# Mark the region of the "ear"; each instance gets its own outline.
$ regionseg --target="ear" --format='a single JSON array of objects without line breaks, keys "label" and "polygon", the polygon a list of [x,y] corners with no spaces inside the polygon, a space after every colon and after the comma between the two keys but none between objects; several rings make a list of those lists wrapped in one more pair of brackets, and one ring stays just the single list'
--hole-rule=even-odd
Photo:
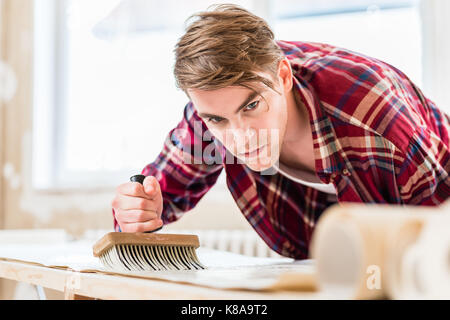
[{"label": "ear", "polygon": [[278,75],[281,82],[280,84],[281,84],[285,93],[289,92],[292,88],[293,84],[292,76],[293,76],[292,70],[289,62],[287,58],[285,58],[279,62],[278,71]]}]

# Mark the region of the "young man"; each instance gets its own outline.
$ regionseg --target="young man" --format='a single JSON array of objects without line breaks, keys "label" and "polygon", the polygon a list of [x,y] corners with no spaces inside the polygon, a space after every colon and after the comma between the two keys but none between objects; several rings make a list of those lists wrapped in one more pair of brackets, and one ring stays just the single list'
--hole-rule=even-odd
[{"label": "young man", "polygon": [[198,14],[176,46],[175,76],[178,85],[190,99],[180,123],[167,137],[163,150],[154,162],[147,165],[141,173],[146,176],[143,186],[133,181],[120,185],[112,204],[116,231],[129,232],[149,231],[176,220],[193,207],[214,184],[224,168],[228,187],[241,211],[264,241],[274,250],[282,255],[298,259],[307,258],[310,240],[317,220],[325,209],[336,202],[384,203],[422,205],[439,205],[450,196],[449,117],[436,107],[401,71],[379,60],[326,44],[274,40],[274,35],[264,20],[238,7],[223,4],[210,11]]}]

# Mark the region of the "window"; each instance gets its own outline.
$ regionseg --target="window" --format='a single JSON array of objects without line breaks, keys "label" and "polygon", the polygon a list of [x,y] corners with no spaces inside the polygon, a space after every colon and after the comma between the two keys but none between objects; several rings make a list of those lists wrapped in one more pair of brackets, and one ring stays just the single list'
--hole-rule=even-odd
[{"label": "window", "polygon": [[[35,96],[33,170],[33,184],[36,189],[86,188],[115,186],[125,181],[155,159],[161,150],[166,134],[181,120],[183,109],[188,100],[184,93],[176,88],[172,70],[174,61],[173,50],[178,38],[183,34],[185,21],[190,14],[205,9],[216,1],[199,0],[186,2],[170,0],[165,1],[143,0],[118,1],[114,0],[40,0],[35,13]],[[252,10],[251,1],[242,0],[233,2]]]}]

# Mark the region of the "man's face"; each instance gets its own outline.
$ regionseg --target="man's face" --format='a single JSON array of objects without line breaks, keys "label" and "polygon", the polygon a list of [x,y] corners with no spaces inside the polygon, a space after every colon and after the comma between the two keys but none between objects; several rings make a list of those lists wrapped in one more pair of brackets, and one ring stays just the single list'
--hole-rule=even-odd
[{"label": "man's face", "polygon": [[199,116],[203,119],[209,130],[231,153],[255,171],[260,171],[270,168],[279,158],[281,145],[285,132],[287,120],[287,109],[285,93],[282,86],[275,82],[277,92],[267,87],[258,93],[248,88],[240,86],[232,86],[215,90],[208,90],[188,89],[188,93]]}]

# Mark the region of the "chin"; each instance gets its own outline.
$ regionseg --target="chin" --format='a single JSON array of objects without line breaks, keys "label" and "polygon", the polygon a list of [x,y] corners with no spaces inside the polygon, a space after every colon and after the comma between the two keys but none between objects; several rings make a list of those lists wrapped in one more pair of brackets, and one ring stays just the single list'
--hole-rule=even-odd
[{"label": "chin", "polygon": [[259,159],[245,162],[245,163],[248,167],[254,171],[260,172],[271,168],[276,161],[273,159],[269,159],[265,158],[267,159]]},{"label": "chin", "polygon": [[269,151],[266,153],[259,156],[255,158],[249,159],[245,159],[244,163],[251,169],[254,171],[261,172],[269,169],[273,167],[273,166],[278,160],[279,154],[277,149],[276,147],[275,149],[273,145],[271,145]]}]

